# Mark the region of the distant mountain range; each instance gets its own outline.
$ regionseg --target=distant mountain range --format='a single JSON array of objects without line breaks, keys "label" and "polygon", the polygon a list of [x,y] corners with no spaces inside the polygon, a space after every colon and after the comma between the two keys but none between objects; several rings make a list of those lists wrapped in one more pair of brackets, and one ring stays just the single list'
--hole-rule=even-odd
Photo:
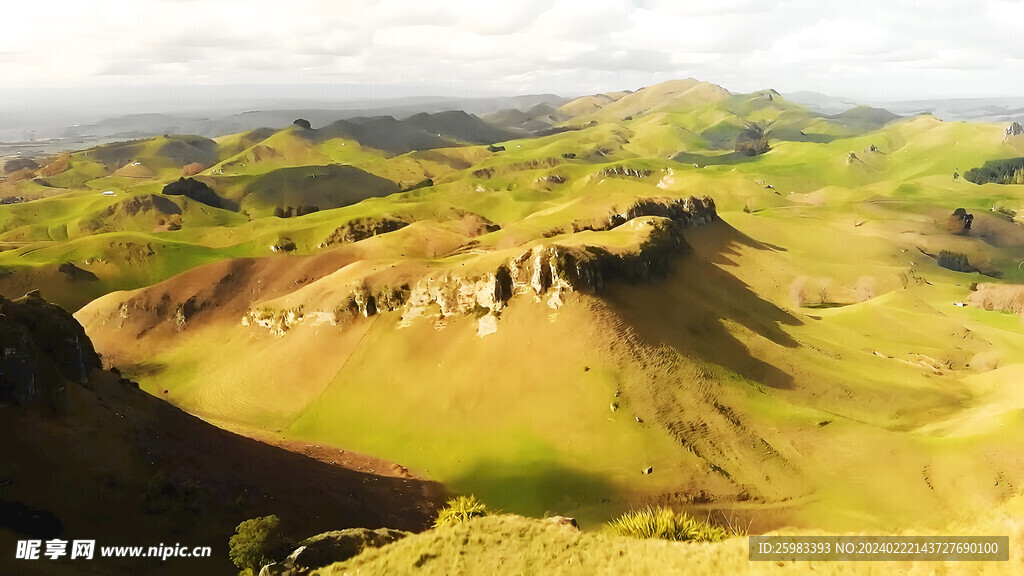
[{"label": "distant mountain range", "polygon": [[472,114],[486,114],[513,109],[529,109],[539,105],[558,106],[568,99],[552,94],[540,94],[509,97],[477,98],[423,97],[347,100],[333,104],[322,101],[314,103],[293,100],[268,103],[266,108],[249,110],[218,110],[158,113],[110,114],[88,123],[71,124],[65,116],[29,117],[24,114],[14,115],[0,109],[0,156],[22,153],[46,153],[83,148],[94,145],[166,134],[187,134],[211,137],[268,127],[281,128],[289,125],[297,118],[307,119],[315,128],[339,121],[372,116],[392,116],[400,120],[417,114],[459,110]]},{"label": "distant mountain range", "polygon": [[[482,116],[501,127],[534,132],[565,119],[563,115],[548,116],[570,100],[577,106],[598,105],[593,99],[603,95],[574,99],[552,94],[535,94],[510,97],[420,97],[363,98],[342,100],[312,99],[241,100],[233,109],[223,100],[212,101],[205,110],[194,104],[188,109],[165,102],[153,102],[154,113],[117,114],[112,104],[93,114],[94,121],[75,124],[69,112],[47,113],[42,103],[38,109],[24,108],[20,111],[0,110],[0,155],[51,153],[112,142],[168,134],[189,134],[211,137],[268,127],[283,128],[297,118],[305,118],[315,127],[359,118],[389,116],[402,120],[418,114],[458,110]],[[972,98],[901,101],[866,100],[832,96],[815,92],[799,91],[782,95],[788,100],[824,115],[836,115],[857,106],[870,106],[906,116],[928,113],[947,121],[1008,122],[1024,118],[1024,97]],[[140,110],[142,105],[137,104],[125,110]],[[237,106],[254,106],[251,110],[240,110]]]},{"label": "distant mountain range", "polygon": [[938,99],[930,100],[890,101],[860,100],[831,96],[814,92],[801,91],[785,94],[787,99],[816,111],[827,114],[835,114],[843,112],[854,106],[863,105],[886,109],[896,114],[907,116],[930,113],[945,121],[1006,122],[1018,120],[1024,116],[1024,97]]}]

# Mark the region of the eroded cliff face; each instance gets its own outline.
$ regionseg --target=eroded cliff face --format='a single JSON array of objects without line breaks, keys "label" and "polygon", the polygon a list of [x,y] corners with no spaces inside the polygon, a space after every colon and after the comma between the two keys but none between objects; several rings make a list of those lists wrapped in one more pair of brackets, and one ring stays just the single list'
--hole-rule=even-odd
[{"label": "eroded cliff face", "polygon": [[573,224],[569,232],[618,230],[636,241],[621,249],[583,243],[571,235],[536,243],[513,257],[505,259],[484,272],[467,272],[450,268],[425,275],[414,281],[395,286],[375,285],[372,278],[344,293],[338,302],[317,302],[315,308],[307,305],[276,306],[270,303],[248,309],[241,321],[243,325],[266,328],[279,337],[300,323],[310,320],[338,325],[357,317],[370,317],[383,312],[400,311],[402,324],[407,325],[419,318],[442,320],[449,317],[473,315],[479,319],[479,334],[485,335],[496,330],[498,316],[513,298],[530,298],[556,309],[562,306],[571,292],[599,293],[611,282],[639,282],[666,275],[674,260],[690,251],[682,232],[687,228],[708,223],[717,217],[714,202],[710,197],[669,200],[651,199],[638,201],[624,211],[611,214],[605,220]]}]

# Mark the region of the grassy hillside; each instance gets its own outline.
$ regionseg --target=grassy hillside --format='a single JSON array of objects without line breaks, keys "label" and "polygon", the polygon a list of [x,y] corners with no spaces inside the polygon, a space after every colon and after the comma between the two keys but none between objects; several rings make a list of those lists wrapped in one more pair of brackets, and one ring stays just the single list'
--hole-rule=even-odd
[{"label": "grassy hillside", "polygon": [[[0,208],[5,291],[36,284],[79,303],[109,291],[77,313],[107,361],[139,380],[143,388],[205,418],[302,442],[342,446],[401,462],[460,492],[472,492],[505,511],[539,516],[548,511],[576,515],[588,529],[629,508],[653,502],[741,518],[757,532],[788,525],[821,530],[902,530],[965,523],[980,509],[1001,510],[1018,496],[1024,463],[1013,448],[1023,429],[1021,397],[1013,388],[1024,361],[1024,333],[1018,316],[971,305],[972,285],[1024,283],[1024,231],[1012,216],[1024,207],[1024,186],[970,183],[953,175],[1016,153],[997,125],[943,122],[929,115],[903,119],[873,108],[824,117],[788,102],[772,90],[740,95],[690,79],[633,91],[586,97],[547,113],[562,131],[538,137],[497,137],[467,115],[451,114],[229,136],[216,140],[217,162],[196,176],[241,210],[217,210],[159,192],[176,177],[162,163],[141,161],[154,176],[103,175],[57,197]],[[316,205],[321,211],[287,219],[271,215],[281,204]],[[693,206],[712,197],[719,217],[708,224]],[[974,216],[970,230],[952,216],[959,207]]]},{"label": "grassy hillside", "polygon": [[[150,285],[202,263],[238,256],[264,256],[283,238],[294,238],[303,250],[314,247],[338,225],[327,224],[337,216],[275,219],[277,208],[329,210],[395,192],[468,166],[481,151],[431,151],[389,160],[384,153],[361,147],[358,142],[333,139],[316,143],[297,135],[298,126],[281,131],[259,130],[222,138],[220,143],[201,138],[171,136],[109,145],[68,155],[55,175],[2,184],[12,186],[10,194],[34,201],[5,205],[0,210],[0,293],[14,297],[32,289],[42,289],[47,297],[74,310],[104,293]],[[205,168],[197,177],[227,201],[229,209],[212,208],[186,198],[161,194],[164,186],[180,178],[184,167],[194,162]]]},{"label": "grassy hillside", "polygon": [[251,181],[246,187],[241,208],[250,214],[264,214],[278,206],[311,206],[320,209],[329,209],[347,206],[372,197],[385,196],[398,191],[398,186],[394,183],[351,166],[328,165],[316,167],[284,168],[268,173]]},{"label": "grassy hillside", "polygon": [[[585,574],[621,574],[654,575],[672,573],[702,575],[725,574],[861,574],[866,575],[936,573],[955,575],[978,574],[1009,574],[1024,568],[1024,556],[1012,550],[1010,563],[994,562],[748,562],[747,538],[738,537],[716,544],[640,540],[598,532],[581,532],[544,520],[502,515],[475,519],[464,524],[431,530],[378,549],[371,549],[352,559],[314,572],[322,576],[359,573],[388,574],[475,574],[483,572],[502,573]],[[1022,538],[1020,521],[1006,514],[987,514],[969,530],[986,530],[992,534],[1011,534],[1011,542]],[[784,534],[816,535],[815,533],[788,531]]]}]

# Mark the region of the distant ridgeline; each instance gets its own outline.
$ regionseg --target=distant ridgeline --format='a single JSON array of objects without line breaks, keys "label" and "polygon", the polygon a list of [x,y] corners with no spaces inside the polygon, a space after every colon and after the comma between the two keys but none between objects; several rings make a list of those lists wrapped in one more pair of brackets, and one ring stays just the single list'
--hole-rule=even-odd
[{"label": "distant ridgeline", "polygon": [[975,184],[995,183],[1000,184],[1024,184],[1024,158],[1009,159],[988,161],[983,166],[967,170],[964,174],[965,179]]}]

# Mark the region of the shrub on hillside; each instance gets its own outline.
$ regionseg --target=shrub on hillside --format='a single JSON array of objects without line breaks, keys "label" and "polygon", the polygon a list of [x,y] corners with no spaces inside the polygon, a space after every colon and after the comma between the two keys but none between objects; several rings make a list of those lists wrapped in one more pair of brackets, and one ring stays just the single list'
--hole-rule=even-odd
[{"label": "shrub on hillside", "polygon": [[936,263],[940,266],[952,270],[962,272],[973,272],[974,268],[970,265],[967,257],[965,254],[946,250],[942,250],[936,258]]},{"label": "shrub on hillside", "polygon": [[656,538],[673,541],[715,542],[725,539],[730,535],[726,529],[706,522],[697,520],[684,513],[677,513],[668,507],[648,508],[631,511],[608,523],[609,529],[620,535],[641,538]]},{"label": "shrub on hillside", "polygon": [[438,516],[434,523],[434,527],[439,527],[458,524],[465,522],[473,518],[488,516],[492,513],[487,509],[486,505],[477,499],[472,495],[467,496],[460,496],[456,498],[449,499],[445,507],[439,510]]},{"label": "shrub on hillside", "polygon": [[251,570],[254,574],[259,572],[262,566],[281,560],[289,553],[289,547],[280,530],[280,520],[275,514],[244,521],[237,526],[236,532],[229,540],[229,557],[235,565],[244,570]]},{"label": "shrub on hillside", "polygon": [[290,206],[284,207],[280,206],[276,206],[273,213],[275,217],[282,218],[290,218],[294,216],[298,217],[316,212],[320,210],[318,206],[305,205],[301,205],[297,207]]}]

